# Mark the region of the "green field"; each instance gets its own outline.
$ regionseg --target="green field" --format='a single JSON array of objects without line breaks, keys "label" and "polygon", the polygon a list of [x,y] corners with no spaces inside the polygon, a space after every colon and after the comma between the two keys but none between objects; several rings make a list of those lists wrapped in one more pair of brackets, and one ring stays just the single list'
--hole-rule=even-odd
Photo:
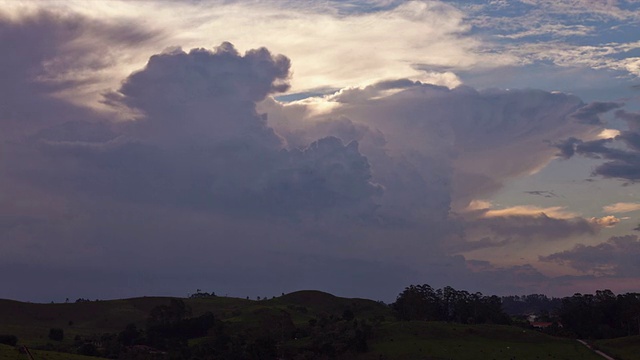
[{"label": "green field", "polygon": [[627,337],[612,339],[599,340],[595,342],[595,346],[613,357],[626,360],[640,360],[640,336],[630,336]]},{"label": "green field", "polygon": [[[37,360],[98,360],[102,358],[92,357],[79,355],[38,350],[31,350],[33,357]],[[0,360],[28,360],[28,356],[25,354],[21,354],[16,348],[9,346],[0,344]]]},{"label": "green field", "polygon": [[[601,358],[574,340],[548,336],[539,332],[510,326],[488,325],[466,325],[438,322],[396,322],[390,307],[371,300],[342,298],[316,291],[301,291],[273,299],[257,301],[234,298],[221,297],[182,299],[191,310],[191,316],[195,317],[210,311],[231,329],[248,333],[265,331],[286,334],[297,329],[309,329],[311,319],[330,318],[338,322],[346,308],[350,309],[358,320],[372,325],[372,333],[368,343],[368,352],[359,354],[353,353],[337,358],[369,360],[396,359],[497,359],[574,359],[595,360]],[[18,337],[20,346],[43,347],[53,342],[58,347],[71,346],[76,335],[86,336],[120,332],[130,323],[134,323],[143,330],[150,312],[156,306],[169,304],[171,298],[145,297],[132,299],[61,304],[37,304],[0,300],[0,334],[12,334]],[[604,351],[616,355],[625,360],[638,359],[638,341],[625,344],[611,340],[597,343]],[[37,360],[48,359],[88,360],[97,358],[36,350],[32,351]],[[0,360],[27,359],[26,355],[19,353],[15,348],[2,345],[0,349]],[[311,338],[303,337],[284,341],[283,345],[294,349],[303,348],[311,342]],[[64,341],[56,343],[48,339],[48,333],[50,328],[61,328],[64,332]],[[207,337],[189,341],[190,346],[206,341]]]},{"label": "green field", "polygon": [[362,359],[369,359],[389,359],[458,359],[462,360],[489,359],[593,359],[602,359],[582,345],[571,339],[554,338],[538,332],[515,327],[496,325],[468,325],[441,323],[418,322],[388,323],[383,327],[384,333],[373,345],[372,353]]}]

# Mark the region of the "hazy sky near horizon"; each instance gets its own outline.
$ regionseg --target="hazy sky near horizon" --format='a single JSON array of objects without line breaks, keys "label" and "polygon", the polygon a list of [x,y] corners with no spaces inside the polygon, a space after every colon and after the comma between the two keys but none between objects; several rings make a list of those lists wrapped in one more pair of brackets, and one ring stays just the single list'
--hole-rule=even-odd
[{"label": "hazy sky near horizon", "polygon": [[183,296],[198,289],[234,296],[270,296],[301,289],[317,289],[344,296],[391,300],[407,285],[424,283],[492,294],[544,293],[559,296],[608,288],[615,292],[640,291],[640,39],[640,0],[397,1],[8,1],[0,1],[0,244],[1,298],[35,301],[163,295]]}]

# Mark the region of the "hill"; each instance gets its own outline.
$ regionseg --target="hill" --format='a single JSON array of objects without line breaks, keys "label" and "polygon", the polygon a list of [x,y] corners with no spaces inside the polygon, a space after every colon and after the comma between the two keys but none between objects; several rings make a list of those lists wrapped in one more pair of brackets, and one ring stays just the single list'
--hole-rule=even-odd
[{"label": "hill", "polygon": [[628,359],[626,360],[640,359],[640,335],[635,336],[631,336],[619,338],[599,340],[595,341],[595,347],[619,359]]},{"label": "hill", "polygon": [[[66,352],[125,358],[133,358],[131,352],[134,347],[155,352],[155,358],[197,359],[224,359],[228,358],[259,359],[407,359],[600,359],[574,340],[551,337],[535,331],[509,326],[487,325],[465,325],[443,322],[397,321],[389,306],[370,300],[342,298],[318,291],[299,291],[268,300],[252,300],[223,297],[206,297],[182,299],[163,297],[149,297],[104,301],[88,301],[60,304],[35,304],[0,299],[0,334],[17,335],[20,345],[60,352],[39,352],[37,359],[60,359],[81,360],[96,359],[60,353]],[[3,345],[0,349],[0,360],[27,359],[13,348]],[[48,336],[51,328],[63,329],[64,338],[61,342],[51,341]]]}]

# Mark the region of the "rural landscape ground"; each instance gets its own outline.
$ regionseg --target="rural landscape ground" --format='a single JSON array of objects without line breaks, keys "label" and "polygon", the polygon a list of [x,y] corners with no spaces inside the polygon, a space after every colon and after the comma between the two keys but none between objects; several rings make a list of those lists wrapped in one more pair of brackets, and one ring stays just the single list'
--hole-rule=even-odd
[{"label": "rural landscape ground", "polygon": [[[571,336],[552,336],[524,325],[468,324],[440,321],[401,321],[392,307],[372,300],[342,298],[318,291],[300,291],[272,298],[256,300],[205,295],[182,299],[162,297],[148,297],[103,301],[80,299],[76,302],[40,304],[0,300],[0,335],[13,335],[18,342],[10,345],[0,345],[0,360],[28,359],[23,346],[29,347],[34,360],[86,360],[102,358],[145,359],[414,359],[604,359]],[[588,342],[616,359],[628,360],[640,359],[640,335]]]}]

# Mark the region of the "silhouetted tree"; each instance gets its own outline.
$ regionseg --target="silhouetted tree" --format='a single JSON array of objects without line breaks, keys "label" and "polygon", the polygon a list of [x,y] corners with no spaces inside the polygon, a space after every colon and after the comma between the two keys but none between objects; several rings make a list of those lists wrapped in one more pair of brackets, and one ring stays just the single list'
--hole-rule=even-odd
[{"label": "silhouetted tree", "polygon": [[391,305],[400,320],[427,320],[450,321],[464,323],[490,323],[505,324],[509,323],[509,317],[502,311],[500,298],[496,296],[484,296],[480,293],[472,294],[466,291],[459,291],[449,286],[434,291],[432,287],[426,285],[412,285],[408,287],[398,296],[396,301]]}]

